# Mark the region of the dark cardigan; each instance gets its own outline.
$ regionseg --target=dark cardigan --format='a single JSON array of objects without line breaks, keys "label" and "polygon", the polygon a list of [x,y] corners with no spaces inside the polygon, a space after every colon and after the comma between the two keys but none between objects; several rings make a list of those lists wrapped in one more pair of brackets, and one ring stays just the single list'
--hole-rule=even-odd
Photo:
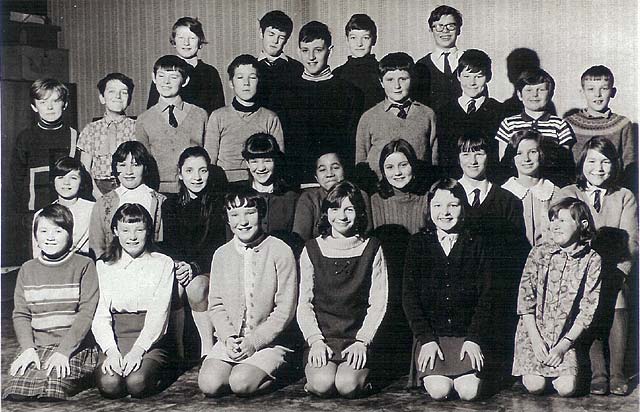
[{"label": "dark cardigan", "polygon": [[364,100],[363,112],[385,99],[385,95],[379,79],[379,63],[373,54],[359,58],[355,58],[350,55],[347,60],[343,65],[336,68],[333,72],[334,76],[348,81],[363,92]]}]

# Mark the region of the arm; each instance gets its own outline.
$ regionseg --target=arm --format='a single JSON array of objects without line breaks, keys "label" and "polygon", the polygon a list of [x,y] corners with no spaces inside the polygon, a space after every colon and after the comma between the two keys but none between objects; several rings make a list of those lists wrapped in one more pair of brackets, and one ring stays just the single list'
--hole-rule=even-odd
[{"label": "arm", "polygon": [[625,170],[630,165],[637,162],[637,136],[635,136],[634,130],[631,122],[627,122],[627,124],[623,128],[621,132],[621,158]]},{"label": "arm", "polygon": [[470,325],[467,332],[467,336],[465,340],[474,342],[482,347],[487,341],[486,336],[490,333],[491,327],[491,310],[493,306],[493,299],[495,295],[492,286],[492,274],[487,260],[488,256],[485,253],[484,247],[481,245],[476,249],[477,263],[478,268],[477,272],[478,276],[479,296]]},{"label": "arm", "polygon": [[294,217],[293,232],[298,234],[305,242],[311,239],[313,232],[313,208],[311,204],[311,200],[308,192],[303,192],[297,203]]},{"label": "arm", "polygon": [[314,268],[309,258],[306,247],[305,246],[300,257],[300,291],[298,299],[297,314],[297,321],[305,340],[309,346],[318,341],[324,340],[324,338],[318,324],[313,305],[314,291]]},{"label": "arm", "polygon": [[96,258],[99,258],[107,249],[105,228],[102,223],[102,221],[106,212],[104,202],[105,197],[101,197],[96,203],[93,208],[90,219],[89,240],[89,248],[93,251]]},{"label": "arm", "polygon": [[525,264],[520,282],[518,293],[517,309],[517,313],[519,316],[530,315],[535,315],[536,311],[537,299],[538,267],[538,261],[545,258],[541,254],[543,253],[539,247],[535,247],[530,251]]},{"label": "arm", "polygon": [[367,217],[367,225],[366,232],[369,233],[373,228],[372,212],[370,199],[367,193],[362,190],[361,189],[361,193],[365,204],[365,206]]},{"label": "arm", "polygon": [[593,319],[598,304],[601,284],[601,257],[595,252],[588,256],[589,260],[586,269],[586,277],[583,295],[579,304],[579,311],[571,328],[565,336],[575,341],[580,336],[581,332],[589,327]]},{"label": "arm", "polygon": [[562,120],[560,127],[558,131],[558,144],[564,147],[570,151],[572,146],[575,144],[576,140],[574,133],[569,124],[564,120]]},{"label": "arm", "polygon": [[620,218],[620,227],[629,235],[628,244],[627,259],[617,264],[617,266],[627,277],[631,272],[633,263],[637,261],[638,253],[638,205],[634,195],[629,191],[624,191],[625,196],[623,197],[622,214]]},{"label": "arm", "polygon": [[135,132],[136,140],[143,144],[147,150],[151,151],[150,143],[150,139],[148,134],[144,126],[144,111],[138,118],[135,124]]},{"label": "arm", "polygon": [[217,165],[220,146],[220,141],[222,137],[222,133],[220,129],[220,113],[216,111],[211,114],[207,123],[204,141],[204,147],[210,155],[212,164]]},{"label": "arm", "polygon": [[92,322],[91,329],[97,343],[104,353],[114,349],[118,350],[112,325],[112,315],[110,309],[109,282],[109,266],[102,261],[98,261],[98,268],[100,275],[98,276],[99,284],[99,297],[95,313]]},{"label": "arm", "polygon": [[371,134],[369,128],[368,112],[365,112],[360,119],[358,123],[356,135],[356,140],[355,163],[356,164],[363,162],[367,162],[367,155],[371,148]]},{"label": "arm", "polygon": [[[228,338],[237,334],[236,328],[234,326],[224,305],[222,294],[222,288],[228,287],[225,281],[225,272],[234,267],[234,262],[230,259],[225,259],[224,252],[226,248],[220,248],[214,254],[211,266],[210,281],[208,301],[208,312],[217,336],[220,341],[225,342]],[[226,273],[226,276],[236,276],[236,273]],[[239,269],[242,270],[241,264]]]},{"label": "arm", "polygon": [[18,212],[26,212],[28,209],[28,193],[29,189],[27,158],[27,153],[28,149],[25,141],[27,133],[26,131],[19,134],[17,138],[12,162],[13,162],[12,170],[14,177],[13,181],[14,185],[14,192],[16,195],[16,206]]},{"label": "arm", "polygon": [[499,161],[504,157],[507,146],[510,139],[511,132],[507,119],[503,119],[498,129],[497,133],[495,137],[499,144]]},{"label": "arm", "polygon": [[373,266],[371,284],[369,295],[367,313],[360,329],[356,335],[356,339],[363,342],[365,345],[369,345],[373,339],[383,319],[386,312],[388,299],[388,278],[386,262],[381,247],[379,247],[373,262]]},{"label": "arm", "polygon": [[282,127],[280,120],[276,114],[272,120],[271,124],[269,128],[269,133],[274,136],[279,146],[280,149],[284,154],[285,150],[284,135]]},{"label": "arm", "polygon": [[24,293],[24,280],[25,274],[23,265],[19,271],[14,292],[14,299],[13,322],[14,328],[20,349],[21,353],[30,348],[35,348],[35,344],[31,322],[32,317],[31,312],[27,304]]},{"label": "arm", "polygon": [[205,110],[197,107],[192,107],[192,110],[196,110],[196,119],[195,121],[196,131],[190,138],[190,144],[193,146],[199,146],[204,147],[204,142],[205,138],[208,119],[207,114]]},{"label": "arm", "polygon": [[435,114],[429,118],[430,125],[429,128],[430,135],[429,136],[429,140],[426,145],[426,147],[429,147],[431,152],[431,165],[433,166],[438,165],[438,141],[436,133],[437,127],[436,121],[437,122]]},{"label": "arm", "polygon": [[225,106],[225,102],[224,91],[221,79],[219,74],[217,70],[216,71],[215,67],[211,76],[213,90],[211,102],[208,112],[209,114],[217,109]]}]

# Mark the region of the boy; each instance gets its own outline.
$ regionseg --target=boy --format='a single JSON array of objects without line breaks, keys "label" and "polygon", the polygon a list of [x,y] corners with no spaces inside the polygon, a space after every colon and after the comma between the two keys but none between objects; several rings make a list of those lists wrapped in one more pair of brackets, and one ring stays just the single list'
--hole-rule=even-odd
[{"label": "boy", "polygon": [[30,89],[31,108],[37,115],[37,123],[19,133],[17,137],[13,160],[14,190],[18,212],[30,214],[24,222],[30,231],[34,211],[41,209],[57,198],[56,193],[51,185],[49,172],[58,159],[66,156],[75,157],[77,136],[76,130],[64,124],[62,117],[68,103],[69,90],[66,86],[57,80],[49,78],[34,81]]},{"label": "boy", "polygon": [[637,138],[633,132],[632,124],[626,117],[613,113],[609,107],[610,100],[615,97],[616,91],[614,84],[614,76],[610,69],[605,66],[597,65],[589,68],[581,76],[582,93],[588,106],[565,119],[571,126],[575,134],[576,142],[572,148],[574,159],[578,159],[585,143],[596,135],[605,137],[612,141],[618,152],[619,156],[622,161],[625,175],[629,175],[630,167],[637,166]]},{"label": "boy", "polygon": [[197,145],[202,147],[207,119],[207,114],[205,110],[192,104],[185,102],[181,97],[182,90],[189,82],[187,63],[179,57],[171,55],[165,55],[156,61],[153,70],[153,82],[160,96],[159,102],[140,115],[136,123],[136,138],[146,147],[157,162],[160,181],[159,192],[177,193],[178,187],[175,165],[180,153],[188,147]]},{"label": "boy", "polygon": [[[181,93],[182,99],[187,102],[202,108],[210,115],[215,109],[225,106],[224,93],[220,76],[216,68],[198,59],[198,52],[207,42],[203,30],[202,24],[197,18],[189,17],[181,17],[175,23],[172,28],[170,43],[175,49],[178,56],[188,64],[188,75],[190,80]],[[159,101],[159,95],[157,90],[152,82],[150,89],[147,106],[148,110]]]},{"label": "boy", "polygon": [[458,65],[458,61],[461,54],[456,45],[457,39],[461,32],[463,21],[461,13],[453,7],[442,5],[432,11],[428,20],[429,30],[433,36],[435,44],[434,50],[416,62],[416,73],[419,80],[415,86],[414,98],[428,105],[437,113],[443,105],[460,94],[460,86],[453,71]]},{"label": "boy", "polygon": [[133,80],[121,73],[109,73],[97,83],[100,103],[105,106],[105,112],[103,117],[86,125],[80,134],[77,145],[82,163],[90,173],[94,181],[94,196],[98,197],[114,189],[117,185],[117,180],[111,173],[111,157],[119,145],[124,142],[135,139],[135,120],[126,116],[125,111],[131,102],[134,86]]},{"label": "boy", "polygon": [[[544,136],[546,148],[545,168],[548,179],[561,188],[572,181],[575,171],[570,147],[576,142],[573,132],[567,122],[547,111],[547,105],[553,96],[555,83],[552,77],[545,71],[541,69],[525,70],[516,81],[516,92],[518,97],[524,105],[523,113],[505,118],[500,125],[495,138],[498,142],[499,158],[503,159],[511,137],[517,131],[529,129],[537,130]],[[511,158],[515,153],[508,153],[508,157],[502,163],[511,165]]]},{"label": "boy", "polygon": [[488,96],[487,83],[492,79],[491,60],[485,52],[475,49],[470,49],[461,54],[455,74],[461,87],[462,93],[456,100],[452,100],[443,106],[439,114],[437,131],[438,139],[438,164],[443,168],[446,175],[452,176],[458,164],[457,153],[457,141],[459,137],[470,133],[486,138],[489,143],[489,161],[494,164],[498,159],[498,143],[493,139],[504,116],[502,108],[502,104]]},{"label": "boy", "polygon": [[361,92],[345,80],[335,78],[328,64],[328,60],[332,49],[332,38],[328,27],[322,23],[313,20],[301,28],[299,36],[299,50],[305,70],[300,78],[285,91],[287,97],[282,101],[287,105],[275,111],[282,121],[289,165],[293,168],[298,183],[315,183],[314,174],[314,162],[319,151],[324,147],[338,147],[346,164],[354,165],[355,133],[357,122],[362,112],[363,98]]},{"label": "boy", "polygon": [[375,56],[371,52],[377,41],[377,27],[374,21],[366,14],[353,14],[345,26],[345,33],[350,53],[347,62],[334,70],[334,75],[350,82],[362,92],[364,97],[364,110],[368,110],[376,104],[384,99],[384,92],[380,85],[378,74],[378,62]]},{"label": "boy", "polygon": [[283,50],[293,30],[293,23],[290,17],[280,10],[274,10],[265,14],[259,21],[262,43],[262,48],[258,57],[261,80],[259,84],[257,101],[262,105],[268,108],[272,108],[278,100],[282,99],[282,91],[286,88],[295,80],[299,79],[304,69],[300,62],[285,54]]},{"label": "boy", "polygon": [[412,80],[414,64],[413,59],[405,53],[399,52],[387,54],[379,63],[379,81],[385,91],[385,100],[377,104],[362,115],[358,125],[356,137],[356,163],[366,162],[380,177],[379,162],[380,153],[383,147],[392,140],[401,138],[410,143],[415,150],[418,158],[424,160],[427,166],[437,164],[437,148],[435,114],[430,108],[419,102],[412,100],[409,95]]},{"label": "boy", "polygon": [[250,55],[244,54],[235,58],[228,67],[229,84],[235,95],[231,105],[218,109],[211,114],[207,126],[204,146],[211,157],[212,164],[216,164],[224,170],[229,182],[234,182],[248,179],[247,167],[242,156],[242,150],[247,139],[255,133],[265,133],[274,136],[280,148],[284,152],[284,145],[282,127],[276,114],[255,102],[256,93],[261,82],[257,59]]}]

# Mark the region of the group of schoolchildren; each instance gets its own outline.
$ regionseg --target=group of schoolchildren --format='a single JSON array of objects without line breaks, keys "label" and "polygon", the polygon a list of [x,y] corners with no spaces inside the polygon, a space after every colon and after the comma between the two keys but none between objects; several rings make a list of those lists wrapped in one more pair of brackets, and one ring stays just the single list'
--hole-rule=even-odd
[{"label": "group of schoolchildren", "polygon": [[362,397],[371,391],[371,371],[406,358],[410,386],[423,386],[432,399],[478,399],[486,382],[508,383],[516,375],[530,393],[543,394],[549,380],[562,397],[577,391],[581,351],[588,352],[591,366],[591,393],[626,395],[629,387],[624,372],[628,322],[627,279],[635,273],[638,250],[638,211],[634,193],[621,185],[621,176],[636,164],[636,144],[629,120],[607,107],[615,92],[613,73],[603,65],[590,68],[580,78],[587,107],[563,120],[548,111],[555,81],[539,67],[522,72],[514,86],[523,110],[511,114],[487,93],[492,61],[481,49],[457,50],[463,18],[457,9],[439,5],[427,20],[437,47],[416,63],[406,53],[390,53],[379,61],[370,53],[378,38],[375,24],[368,15],[354,14],[344,28],[351,55],[344,65],[332,71],[327,63],[333,45],[328,27],[314,20],[301,28],[298,43],[302,64],[283,53],[294,23],[281,11],[270,11],[260,21],[263,48],[258,57],[239,55],[227,68],[234,99],[226,107],[218,71],[197,58],[206,41],[200,21],[185,16],[174,24],[170,40],[177,54],[160,57],[154,66],[148,109],[135,119],[124,114],[133,96],[134,81],[120,73],[110,73],[97,84],[105,114],[77,133],[61,121],[69,90],[53,79],[34,81],[30,97],[39,121],[18,136],[14,169],[17,199],[33,243],[33,259],[21,266],[15,291],[14,325],[20,348],[2,395],[10,400],[65,399],[93,382],[107,398],[148,396],[160,390],[163,374],[185,356],[185,310],[188,306],[200,339],[198,387],[208,396],[259,394],[272,387],[295,350],[302,351],[307,392],[320,396]]}]

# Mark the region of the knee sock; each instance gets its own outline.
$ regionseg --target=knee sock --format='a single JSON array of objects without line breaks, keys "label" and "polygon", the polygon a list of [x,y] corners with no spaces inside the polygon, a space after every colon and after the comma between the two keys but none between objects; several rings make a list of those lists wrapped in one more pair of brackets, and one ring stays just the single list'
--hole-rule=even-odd
[{"label": "knee sock", "polygon": [[176,349],[176,353],[179,359],[184,359],[184,329],[185,315],[184,308],[180,308],[171,310],[170,317],[170,321],[171,329],[170,329],[173,333],[173,337],[175,340]]},{"label": "knee sock", "polygon": [[609,337],[610,367],[610,374],[611,378],[619,380],[625,380],[624,367],[624,363],[627,341],[628,313],[627,309],[616,309]]},{"label": "knee sock", "polygon": [[197,329],[200,336],[201,348],[201,357],[207,355],[211,350],[213,346],[213,326],[207,312],[200,312],[192,311],[193,319]]},{"label": "knee sock", "polygon": [[589,351],[590,365],[591,363],[592,380],[598,380],[607,379],[608,375],[604,353],[604,347],[603,342],[601,338],[596,338],[592,343]]}]

